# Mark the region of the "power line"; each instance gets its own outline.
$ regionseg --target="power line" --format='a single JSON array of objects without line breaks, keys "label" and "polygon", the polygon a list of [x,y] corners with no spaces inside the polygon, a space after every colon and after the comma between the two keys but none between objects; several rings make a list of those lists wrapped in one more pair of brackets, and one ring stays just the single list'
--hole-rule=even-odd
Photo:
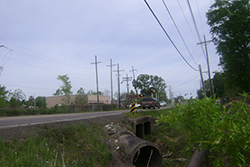
[{"label": "power line", "polygon": [[188,81],[177,86],[171,89],[175,89],[190,82],[196,79],[198,76],[196,76],[194,77]]},{"label": "power line", "polygon": [[[193,12],[190,4],[189,0],[187,0],[188,5],[192,18],[196,31],[199,39],[199,42],[201,42],[201,39],[199,31],[197,26]],[[204,56],[205,56],[205,52],[203,47],[201,46]]]},{"label": "power line", "polygon": [[25,55],[31,57],[42,60],[50,62],[61,65],[65,65],[71,67],[77,67],[81,69],[83,69],[83,67],[67,63],[59,60],[53,59],[49,58],[51,59],[49,59],[45,57],[45,58],[37,56],[36,56],[29,54],[25,53],[15,50],[13,50],[14,52]]},{"label": "power line", "polygon": [[144,0],[144,1],[155,18],[160,26],[164,32],[165,34],[168,38],[174,47],[175,48],[182,58],[193,70],[198,71],[197,69],[196,69],[188,63],[188,62],[181,53],[173,41],[169,35],[166,31],[165,29],[155,14],[149,5],[146,0]]},{"label": "power line", "polygon": [[[186,71],[187,66],[181,66],[183,67],[179,68],[180,69],[169,78],[167,79],[170,80],[176,80],[180,78],[181,78],[182,75],[184,71]],[[192,51],[192,55],[194,55],[194,53],[195,53],[198,46],[196,45],[195,49]]]},{"label": "power line", "polygon": [[179,0],[177,0],[179,6],[184,17],[187,24],[189,28],[191,33],[195,39],[196,42],[196,38],[189,23],[186,16],[180,3]]},{"label": "power line", "polygon": [[70,62],[65,62],[60,60],[51,58],[52,57],[45,56],[39,53],[33,51],[22,46],[9,41],[1,37],[0,38],[1,39],[11,44],[23,49],[35,54],[39,56],[36,56],[24,53],[14,50],[14,52],[19,52],[17,53],[25,54],[25,55],[41,59],[43,59],[39,57],[43,57],[43,58],[47,59],[47,61],[53,62],[53,61],[57,63],[59,62],[64,64],[68,64],[66,65],[76,67],[83,68],[79,66],[78,65],[69,63]]},{"label": "power line", "polygon": [[203,25],[200,11],[199,7],[198,0],[196,0],[197,7],[199,15],[199,17],[200,19],[203,32],[205,35],[205,31]]},{"label": "power line", "polygon": [[175,21],[174,20],[174,19],[170,11],[167,6],[167,5],[164,0],[162,0],[163,3],[171,19],[174,24],[176,29],[177,29],[178,33],[180,36],[183,42],[191,57],[196,65],[197,67],[197,64],[192,55],[183,37]]},{"label": "power line", "polygon": [[32,87],[20,85],[6,84],[1,84],[3,85],[17,87],[25,88],[32,89],[45,90],[53,90],[55,89],[45,88]]},{"label": "power line", "polygon": [[[12,58],[8,58],[10,59],[17,62],[27,65],[38,68],[45,70],[54,72],[59,73],[66,73],[68,72],[64,72],[50,69],[46,68],[31,64],[18,60],[11,57]],[[83,74],[77,73],[70,73],[73,74],[81,75]],[[2,55],[0,54],[0,56],[4,56]]]}]

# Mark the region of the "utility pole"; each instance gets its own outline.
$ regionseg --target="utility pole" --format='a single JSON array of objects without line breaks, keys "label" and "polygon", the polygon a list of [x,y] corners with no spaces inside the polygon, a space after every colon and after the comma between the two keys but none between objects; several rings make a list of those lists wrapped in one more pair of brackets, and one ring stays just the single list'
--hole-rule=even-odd
[{"label": "utility pole", "polygon": [[117,70],[115,70],[113,71],[119,73],[117,74],[118,76],[118,97],[119,109],[121,107],[120,100],[120,72],[125,70],[119,70],[119,62],[117,65]]},{"label": "utility pole", "polygon": [[172,102],[171,99],[172,101],[171,94],[171,85],[169,85],[169,97],[171,104]]},{"label": "utility pole", "polygon": [[133,78],[135,82],[135,88],[136,86],[135,90],[136,92],[136,96],[138,99],[138,94],[137,85],[137,81],[135,79],[135,73],[134,72],[138,70],[136,69],[134,69],[132,65],[132,70],[129,71],[132,72],[133,72]]},{"label": "utility pole", "polygon": [[94,62],[90,64],[95,64],[96,72],[96,79],[97,93],[97,104],[99,104],[99,95],[98,82],[98,77],[97,64],[100,63],[101,63],[101,61],[97,62],[97,57],[95,54],[95,62]]},{"label": "utility pole", "polygon": [[112,64],[112,59],[110,59],[110,65],[107,65],[107,67],[110,67],[110,71],[111,85],[111,104],[113,104],[113,87],[112,74],[112,66],[116,66],[116,64]]},{"label": "utility pole", "polygon": [[210,95],[213,97],[214,96],[212,88],[212,84],[210,70],[209,60],[207,46],[207,42],[211,42],[213,40],[207,41],[206,42],[206,38],[204,34],[204,42],[198,43],[198,45],[201,44],[205,44],[206,57],[207,61],[206,59],[207,63],[208,71],[209,80],[210,90]]},{"label": "utility pole", "polygon": [[128,74],[126,74],[126,77],[123,77],[123,81],[121,82],[126,81],[127,83],[127,102],[129,105],[129,86],[128,81],[131,81],[132,79],[132,77],[128,77]]},{"label": "utility pole", "polygon": [[206,93],[204,84],[202,72],[201,65],[199,63],[199,69],[202,83],[203,90],[204,94],[204,99],[206,97]]}]

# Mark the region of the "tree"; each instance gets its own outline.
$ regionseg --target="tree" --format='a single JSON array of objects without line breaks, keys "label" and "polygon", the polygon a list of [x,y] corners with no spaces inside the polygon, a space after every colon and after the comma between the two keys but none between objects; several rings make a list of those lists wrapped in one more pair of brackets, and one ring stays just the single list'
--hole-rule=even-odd
[{"label": "tree", "polygon": [[213,78],[213,81],[214,91],[216,95],[216,98],[223,97],[225,96],[225,92],[224,85],[225,81],[224,80],[224,73],[219,72],[215,72],[215,74]]},{"label": "tree", "polygon": [[59,96],[64,94],[63,93],[61,89],[59,87],[54,94],[53,92],[54,97],[55,96]]},{"label": "tree", "polygon": [[202,89],[198,89],[200,90],[197,90],[197,93],[198,99],[203,99],[204,97],[204,93]]},{"label": "tree", "polygon": [[63,84],[64,85],[60,86],[60,90],[62,91],[64,96],[65,96],[62,100],[65,104],[69,106],[71,102],[70,99],[71,99],[70,97],[72,96],[70,96],[73,92],[71,90],[72,86],[71,85],[71,81],[69,81],[69,77],[66,75],[58,75],[57,80],[59,80],[63,82]]},{"label": "tree", "polygon": [[35,98],[32,96],[30,96],[27,103],[29,107],[30,106],[34,106],[34,104]]},{"label": "tree", "polygon": [[250,27],[250,9],[249,11],[250,1],[248,0],[216,0],[214,4],[210,8],[206,15],[207,17],[209,26],[211,27],[210,32],[212,35],[214,43],[216,46],[217,52],[220,56],[220,64],[224,71],[225,75],[226,87],[232,89],[237,90],[236,94],[243,91],[250,91]]},{"label": "tree", "polygon": [[136,85],[140,92],[141,94],[150,95],[151,95],[152,91],[152,89],[156,89],[157,90],[157,94],[159,94],[163,95],[165,92],[165,97],[166,95],[165,91],[166,87],[167,87],[164,79],[155,75],[154,76],[152,75],[144,74],[140,74],[135,81],[134,79],[133,82],[133,87],[136,88]]},{"label": "tree", "polygon": [[179,103],[184,101],[184,97],[180,95],[181,96],[176,97],[175,99],[175,103]]},{"label": "tree", "polygon": [[77,91],[77,95],[75,100],[75,104],[79,105],[82,104],[86,104],[88,100],[87,99],[87,95],[85,95],[84,90],[82,87]]},{"label": "tree", "polygon": [[[89,93],[87,94],[97,95],[97,92],[91,90],[87,92]],[[104,94],[100,91],[99,90],[99,95],[103,95]]]},{"label": "tree", "polygon": [[36,106],[40,108],[46,108],[46,97],[42,96],[38,96],[35,100],[36,102]]},{"label": "tree", "polygon": [[0,84],[0,108],[5,107],[7,104],[7,97],[8,91],[7,91],[5,86],[1,86]]},{"label": "tree", "polygon": [[26,96],[22,90],[20,89],[18,89],[13,92],[9,92],[9,96],[10,100],[9,102],[11,107],[16,108],[16,107],[20,107],[21,106],[23,101],[25,101]]}]

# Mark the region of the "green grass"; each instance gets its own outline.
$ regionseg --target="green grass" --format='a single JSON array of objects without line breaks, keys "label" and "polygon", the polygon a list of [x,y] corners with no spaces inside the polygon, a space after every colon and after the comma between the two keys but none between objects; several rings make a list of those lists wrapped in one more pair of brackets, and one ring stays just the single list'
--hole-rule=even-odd
[{"label": "green grass", "polygon": [[6,166],[10,167],[23,166],[35,167],[40,166],[88,166],[109,166],[112,161],[112,154],[110,150],[106,146],[106,138],[104,134],[100,125],[94,124],[92,125],[77,125],[68,127],[61,129],[44,129],[41,135],[28,138],[24,140],[2,141],[0,139],[0,166]]}]

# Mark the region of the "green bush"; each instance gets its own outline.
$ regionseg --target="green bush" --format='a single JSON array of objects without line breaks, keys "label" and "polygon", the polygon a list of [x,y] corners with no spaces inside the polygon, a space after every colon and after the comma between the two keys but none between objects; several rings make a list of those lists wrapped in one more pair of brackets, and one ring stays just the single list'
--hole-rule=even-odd
[{"label": "green bush", "polygon": [[109,111],[117,109],[117,106],[114,104],[106,104],[102,105],[103,112],[104,111]]},{"label": "green bush", "polygon": [[[186,149],[191,151],[194,147],[199,148],[198,144],[202,143],[202,147],[207,150],[208,146],[211,153],[210,159],[211,158],[214,166],[245,166],[249,165],[250,161],[250,108],[243,101],[239,101],[234,104],[232,103],[230,108],[227,112],[225,108],[215,104],[215,100],[211,98],[207,98],[200,100],[194,100],[192,104],[188,104],[184,105],[176,106],[169,115],[165,116],[161,115],[157,122],[157,123],[166,122],[179,128],[187,132],[188,136],[187,140],[190,146]],[[248,95],[244,93],[245,101]]]}]

